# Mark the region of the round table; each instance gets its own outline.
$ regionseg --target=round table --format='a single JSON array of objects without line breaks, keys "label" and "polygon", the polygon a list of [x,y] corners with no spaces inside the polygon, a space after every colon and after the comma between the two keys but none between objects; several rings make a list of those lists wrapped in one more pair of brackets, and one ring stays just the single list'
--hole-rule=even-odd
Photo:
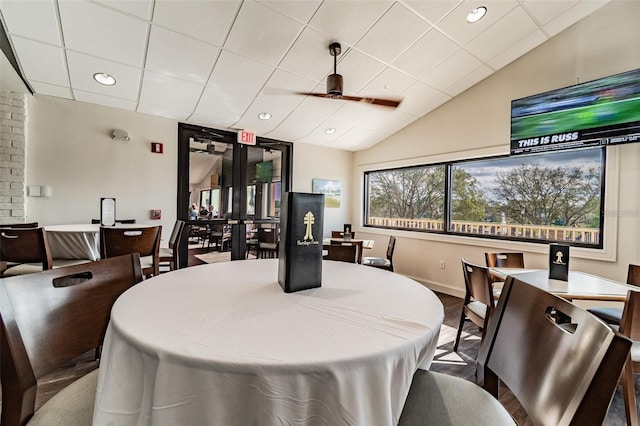
[{"label": "round table", "polygon": [[160,425],[336,424],[389,425],[397,423],[415,371],[429,366],[434,354],[440,328],[444,317],[443,306],[435,294],[420,284],[403,276],[374,268],[341,262],[323,261],[322,287],[285,294],[277,282],[278,258],[211,264],[181,269],[146,280],[125,292],[115,303],[103,348],[93,425],[155,424]]},{"label": "round table", "polygon": [[48,225],[44,226],[46,233],[52,258],[57,259],[86,259],[94,261],[100,259],[99,238],[100,224],[66,224],[64,225]]}]

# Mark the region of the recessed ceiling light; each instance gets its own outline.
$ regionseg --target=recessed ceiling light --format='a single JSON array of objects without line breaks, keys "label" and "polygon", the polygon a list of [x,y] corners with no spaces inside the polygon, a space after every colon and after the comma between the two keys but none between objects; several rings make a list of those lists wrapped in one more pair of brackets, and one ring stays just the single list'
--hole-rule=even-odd
[{"label": "recessed ceiling light", "polygon": [[116,81],[116,79],[112,76],[106,73],[96,73],[92,76],[98,83],[109,86],[114,85],[115,85]]},{"label": "recessed ceiling light", "polygon": [[478,21],[484,17],[487,12],[487,8],[483,6],[481,6],[472,10],[467,16],[467,22],[472,23],[474,23]]},{"label": "recessed ceiling light", "polygon": [[262,120],[267,120],[271,118],[273,116],[269,113],[267,112],[263,112],[259,114],[258,113],[258,118]]},{"label": "recessed ceiling light", "polygon": [[325,131],[326,134],[334,134],[336,131],[336,129],[334,128],[327,128]]}]

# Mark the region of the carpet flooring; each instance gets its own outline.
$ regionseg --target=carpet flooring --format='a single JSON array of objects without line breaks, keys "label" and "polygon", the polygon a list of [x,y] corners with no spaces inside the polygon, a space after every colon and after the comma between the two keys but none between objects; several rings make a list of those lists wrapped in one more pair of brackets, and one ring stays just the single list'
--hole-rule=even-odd
[{"label": "carpet flooring", "polygon": [[[479,329],[469,322],[464,326],[462,339],[457,352],[452,351],[458,324],[462,302],[459,298],[440,293],[436,293],[444,305],[445,317],[439,337],[437,350],[430,370],[449,374],[473,381],[475,376],[475,359],[479,348],[480,334]],[[39,382],[36,403],[36,407],[40,406],[55,394],[59,390],[77,378],[97,367],[97,362],[93,360],[93,351],[73,361],[64,367],[53,372]],[[619,385],[603,425],[608,426],[621,426],[626,424],[621,388]],[[531,423],[523,409],[507,389],[501,388],[500,401],[520,425],[530,425]],[[189,266],[207,263],[195,256],[207,254],[190,249]],[[209,257],[209,261],[217,259],[221,262],[226,253],[210,252],[215,254]],[[640,390],[640,375],[636,375],[636,390]]]}]

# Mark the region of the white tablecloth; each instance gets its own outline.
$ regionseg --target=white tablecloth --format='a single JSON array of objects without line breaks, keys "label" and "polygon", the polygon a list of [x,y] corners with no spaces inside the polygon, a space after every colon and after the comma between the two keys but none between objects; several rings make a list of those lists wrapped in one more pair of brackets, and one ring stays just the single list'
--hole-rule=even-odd
[{"label": "white tablecloth", "polygon": [[46,231],[52,258],[57,259],[86,259],[94,261],[100,259],[99,240],[99,236],[100,224],[69,224],[67,225],[48,225],[44,227]]},{"label": "white tablecloth", "polygon": [[115,302],[102,353],[94,425],[269,425],[273,424],[396,425],[408,392],[413,374],[418,367],[427,368],[432,360],[444,315],[442,305],[434,293],[408,278],[375,268],[341,262],[324,261],[322,287],[289,294],[283,292],[277,281],[278,259],[227,262],[186,268],[146,280],[127,291]]}]

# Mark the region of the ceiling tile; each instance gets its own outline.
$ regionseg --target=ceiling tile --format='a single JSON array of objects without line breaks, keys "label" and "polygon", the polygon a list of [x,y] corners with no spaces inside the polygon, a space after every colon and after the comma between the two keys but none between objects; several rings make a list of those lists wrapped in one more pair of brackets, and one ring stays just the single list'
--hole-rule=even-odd
[{"label": "ceiling tile", "polygon": [[297,93],[307,93],[311,91],[316,84],[314,81],[298,76],[282,70],[276,70],[267,82],[264,88],[256,98],[268,103],[285,107],[293,108],[302,102],[304,96]]},{"label": "ceiling tile", "polygon": [[[250,106],[240,119],[234,126],[236,128],[253,130],[259,136],[264,135],[276,128],[293,110],[293,108],[289,108],[281,107],[258,100],[255,100]],[[267,112],[271,114],[271,118],[268,120],[262,120],[258,118],[258,115],[263,112]]]},{"label": "ceiling tile", "polygon": [[252,60],[227,51],[222,51],[207,85],[215,89],[248,97],[255,97],[260,91],[273,73],[276,68]]},{"label": "ceiling tile", "polygon": [[370,111],[376,107],[366,103],[362,102],[343,102],[343,105],[332,114],[331,113],[330,118],[344,122],[355,123],[363,119],[372,112]]},{"label": "ceiling tile", "polygon": [[107,96],[99,94],[88,92],[77,89],[73,91],[75,99],[79,101],[101,105],[123,109],[133,111],[135,111],[137,106],[137,102],[129,100]]},{"label": "ceiling tile", "polygon": [[13,37],[13,43],[20,62],[20,65],[27,79],[53,84],[59,86],[68,86],[69,84],[63,49],[46,44],[17,37]]},{"label": "ceiling tile", "polygon": [[302,25],[260,4],[253,2],[244,2],[225,44],[225,48],[240,54],[274,66],[278,64],[303,29]]},{"label": "ceiling tile", "polygon": [[548,23],[544,25],[544,27],[550,37],[555,35],[572,25],[576,22],[597,10],[606,4],[610,0],[583,0]]},{"label": "ceiling tile", "polygon": [[405,127],[416,119],[415,117],[406,113],[400,111],[387,108],[377,107],[372,107],[370,113],[365,117],[357,122],[356,121],[357,126],[367,129],[383,133],[390,134],[394,133]]},{"label": "ceiling tile", "polygon": [[375,97],[382,98],[399,98],[401,93],[414,83],[415,79],[391,67],[387,67],[370,82],[361,89],[358,93],[359,96]]},{"label": "ceiling tile", "polygon": [[355,94],[371,81],[386,68],[385,64],[355,50],[352,49],[345,53],[343,52],[344,56],[337,65],[338,73],[343,75],[343,91],[346,93]]},{"label": "ceiling tile", "polygon": [[505,50],[516,44],[536,31],[537,31],[537,26],[520,6],[505,16],[498,22],[486,31],[469,43],[466,47],[467,50],[481,60],[487,62],[498,55]]},{"label": "ceiling tile", "polygon": [[421,0],[404,0],[405,5],[427,20],[430,24],[435,24],[441,20],[457,6],[463,0],[431,0],[427,1]]},{"label": "ceiling tile", "polygon": [[[96,1],[110,7],[145,20],[150,20],[154,2],[153,0],[94,0]],[[157,9],[158,0],[155,3]]]},{"label": "ceiling tile", "polygon": [[442,91],[468,74],[482,65],[482,63],[464,50],[460,49],[420,79],[421,81],[432,87]]},{"label": "ceiling tile", "polygon": [[462,78],[461,78],[453,84],[445,89],[444,92],[449,96],[453,97],[461,93],[474,85],[490,75],[492,72],[491,68],[488,67],[483,64],[480,67],[473,70],[468,74]]},{"label": "ceiling tile", "polygon": [[45,95],[68,99],[73,99],[70,88],[68,87],[64,87],[36,81],[30,81],[30,84],[37,95]]},{"label": "ceiling tile", "polygon": [[535,32],[526,37],[514,45],[501,52],[495,57],[491,59],[488,63],[494,70],[497,70],[512,62],[518,58],[546,41],[547,39],[541,31],[535,31]]},{"label": "ceiling tile", "polygon": [[386,63],[390,63],[400,54],[411,45],[431,28],[429,24],[399,3],[395,3],[385,14],[364,36],[356,45],[358,49],[377,59]]},{"label": "ceiling tile", "polygon": [[365,149],[374,145],[388,136],[388,134],[369,129],[361,128],[363,127],[354,126],[343,136],[337,139],[333,144],[329,144],[330,147],[353,151],[361,149]]},{"label": "ceiling tile", "polygon": [[190,112],[184,111],[180,111],[164,106],[148,104],[142,102],[138,105],[137,112],[158,116],[170,118],[180,121],[184,121],[190,116]]},{"label": "ceiling tile", "polygon": [[265,135],[271,138],[288,141],[295,141],[309,134],[325,120],[325,117],[319,116],[298,111],[294,111],[276,128]]},{"label": "ceiling tile", "polygon": [[[67,51],[67,57],[69,72],[72,88],[119,98],[137,101],[141,74],[140,69],[71,51]],[[116,80],[116,84],[112,86],[105,86],[98,83],[93,79],[93,75],[98,72],[111,74]]]},{"label": "ceiling tile", "polygon": [[249,107],[252,101],[251,98],[233,94],[215,89],[211,87],[206,87],[191,119],[197,122],[210,123],[222,128],[229,127],[238,121]]},{"label": "ceiling tile", "polygon": [[[333,58],[330,53],[328,47],[332,40],[324,35],[310,28],[306,28],[297,40],[279,65],[280,68],[305,77],[318,81],[333,70]],[[348,47],[343,45],[343,50]]]},{"label": "ceiling tile", "polygon": [[98,5],[82,1],[60,1],[59,5],[62,24],[64,28],[64,37],[66,48],[137,67],[143,66],[149,24],[143,21]]},{"label": "ceiling tile", "polygon": [[396,110],[418,117],[421,117],[445,102],[450,99],[450,97],[420,82],[417,82],[404,92],[405,98]]},{"label": "ceiling tile", "polygon": [[419,78],[426,73],[430,71],[452,54],[458,50],[459,46],[453,42],[437,30],[432,29],[412,46],[394,61],[393,65],[399,69],[417,78]]},{"label": "ceiling tile", "polygon": [[544,25],[576,4],[580,0],[521,0],[522,6],[536,19],[539,24]]},{"label": "ceiling tile", "polygon": [[242,2],[238,0],[210,1],[194,0],[156,0],[153,15],[154,23],[180,33],[217,46],[222,46]]},{"label": "ceiling tile", "polygon": [[204,88],[203,86],[168,76],[147,71],[145,71],[142,86],[140,98],[140,102],[179,111],[193,112]]},{"label": "ceiling tile", "polygon": [[394,1],[384,0],[326,0],[322,4],[310,22],[310,26],[333,39],[346,45],[355,45],[369,29],[392,5]]},{"label": "ceiling tile", "polygon": [[257,0],[262,4],[301,23],[307,23],[316,11],[323,0],[307,0],[303,1],[295,0]]},{"label": "ceiling tile", "polygon": [[[517,0],[466,0],[458,5],[452,12],[437,25],[439,29],[461,45],[465,45],[492,26],[512,10],[518,6]],[[466,18],[469,12],[480,6],[484,6],[488,9],[486,15],[479,21],[472,24],[467,22]]]},{"label": "ceiling tile", "polygon": [[152,26],[146,62],[146,69],[196,83],[203,84],[208,80],[219,53],[220,49],[211,45],[158,27]]},{"label": "ceiling tile", "polygon": [[[344,122],[331,118],[329,118],[320,123],[311,133],[297,140],[297,141],[307,143],[323,145],[332,144],[339,138],[348,132],[352,128],[354,127],[353,123]],[[335,133],[328,134],[324,131],[331,128],[336,130]]]},{"label": "ceiling tile", "polygon": [[63,45],[62,44],[58,26],[57,13],[54,0],[23,1],[25,0],[2,0],[0,3],[0,12],[6,25],[8,33],[59,46]]}]

